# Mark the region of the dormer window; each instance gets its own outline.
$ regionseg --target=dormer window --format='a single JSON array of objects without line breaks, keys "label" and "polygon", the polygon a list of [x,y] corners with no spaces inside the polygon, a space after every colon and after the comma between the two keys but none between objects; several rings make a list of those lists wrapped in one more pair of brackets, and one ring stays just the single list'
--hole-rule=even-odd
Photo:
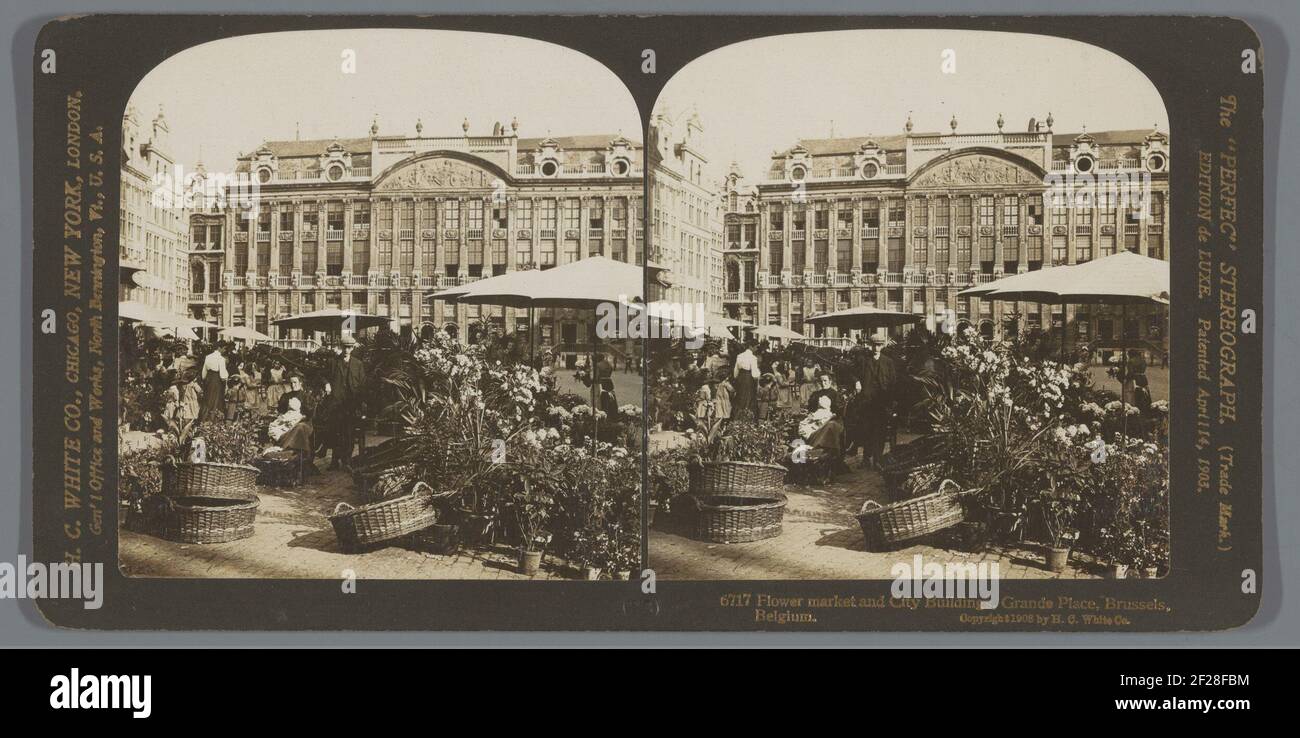
[{"label": "dormer window", "polygon": [[1146,161],[1147,167],[1151,172],[1159,172],[1164,171],[1167,162],[1164,155],[1159,153],[1149,155]]},{"label": "dormer window", "polygon": [[861,176],[865,179],[872,179],[879,175],[879,165],[873,161],[869,161],[864,164],[861,169]]},{"label": "dormer window", "polygon": [[1075,168],[1078,173],[1089,173],[1093,171],[1095,167],[1095,160],[1089,155],[1079,155],[1075,161]]},{"label": "dormer window", "polygon": [[546,160],[540,166],[539,170],[542,175],[546,177],[553,177],[557,175],[559,170],[559,166],[557,162],[553,160]]},{"label": "dormer window", "polygon": [[272,169],[269,167],[261,167],[256,170],[257,182],[263,184],[269,183],[272,178]]},{"label": "dormer window", "polygon": [[336,163],[329,166],[327,170],[327,177],[329,181],[338,181],[342,179],[345,172],[344,167],[340,164]]},{"label": "dormer window", "polygon": [[791,179],[795,181],[800,181],[806,178],[807,170],[803,165],[796,165],[791,168]]},{"label": "dormer window", "polygon": [[612,165],[612,171],[615,176],[625,176],[631,172],[631,164],[625,159],[615,159]]}]

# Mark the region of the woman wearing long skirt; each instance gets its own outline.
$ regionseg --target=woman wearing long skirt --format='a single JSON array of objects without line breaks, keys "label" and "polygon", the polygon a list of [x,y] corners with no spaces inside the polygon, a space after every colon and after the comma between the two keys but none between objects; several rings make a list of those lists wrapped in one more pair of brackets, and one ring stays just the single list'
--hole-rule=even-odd
[{"label": "woman wearing long skirt", "polygon": [[220,344],[204,358],[201,373],[203,384],[203,392],[202,405],[199,417],[200,421],[219,420],[225,418],[225,383],[229,376],[225,357]]},{"label": "woman wearing long skirt", "polygon": [[799,406],[803,408],[807,406],[813,393],[818,389],[818,374],[816,369],[811,362],[806,362],[804,366],[799,370]]},{"label": "woman wearing long skirt", "polygon": [[258,416],[266,414],[265,401],[259,368],[256,364],[249,362],[240,372],[244,388],[244,404],[251,414]]}]

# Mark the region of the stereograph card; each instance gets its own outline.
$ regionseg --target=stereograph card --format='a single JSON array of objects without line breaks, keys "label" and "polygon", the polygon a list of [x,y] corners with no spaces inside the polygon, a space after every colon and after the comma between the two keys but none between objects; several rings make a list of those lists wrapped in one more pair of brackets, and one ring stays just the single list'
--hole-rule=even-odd
[{"label": "stereograph card", "polygon": [[1228,629],[1252,618],[1262,589],[1261,452],[1263,132],[1262,49],[1245,22],[1207,17],[101,16],[60,19],[43,28],[34,50],[34,553],[22,586],[54,626],[97,629],[617,630],[1098,632]]}]

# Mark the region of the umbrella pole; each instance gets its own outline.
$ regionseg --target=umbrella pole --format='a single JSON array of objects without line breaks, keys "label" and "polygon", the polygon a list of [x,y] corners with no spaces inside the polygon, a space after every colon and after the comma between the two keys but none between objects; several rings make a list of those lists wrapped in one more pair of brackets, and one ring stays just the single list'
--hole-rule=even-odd
[{"label": "umbrella pole", "polygon": [[590,342],[589,374],[591,381],[591,404],[593,415],[593,432],[592,445],[594,450],[597,442],[599,421],[597,413],[599,408],[598,403],[599,380],[596,362],[596,343],[597,335],[595,318],[593,314],[590,326]]},{"label": "umbrella pole", "polygon": [[1061,346],[1061,361],[1064,365],[1066,361],[1066,343],[1068,335],[1067,324],[1068,326],[1068,316],[1066,304],[1061,301],[1062,313]]},{"label": "umbrella pole", "polygon": [[1124,394],[1127,381],[1127,303],[1122,303],[1121,333],[1122,339],[1121,344],[1123,348],[1121,358],[1121,394],[1122,426],[1123,448],[1127,450],[1127,400]]},{"label": "umbrella pole", "polygon": [[531,306],[528,309],[529,344],[530,352],[530,366],[536,370],[536,337],[535,314],[535,308]]}]

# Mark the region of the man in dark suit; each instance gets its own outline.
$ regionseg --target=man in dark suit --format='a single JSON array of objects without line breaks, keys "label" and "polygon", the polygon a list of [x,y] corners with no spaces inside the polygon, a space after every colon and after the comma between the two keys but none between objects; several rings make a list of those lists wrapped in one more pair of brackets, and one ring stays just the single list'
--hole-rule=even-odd
[{"label": "man in dark suit", "polygon": [[893,391],[898,378],[897,364],[882,352],[886,341],[883,337],[873,335],[868,340],[868,350],[863,358],[859,390],[855,404],[858,410],[857,424],[863,449],[863,464],[879,469],[889,421],[888,416]]},{"label": "man in dark suit", "polygon": [[357,342],[352,336],[344,334],[340,342],[341,353],[332,366],[330,376],[330,387],[333,398],[335,427],[333,453],[330,468],[349,468],[353,449],[358,440],[357,427],[362,418],[362,399],[365,383],[365,370],[363,362],[355,354]]}]

